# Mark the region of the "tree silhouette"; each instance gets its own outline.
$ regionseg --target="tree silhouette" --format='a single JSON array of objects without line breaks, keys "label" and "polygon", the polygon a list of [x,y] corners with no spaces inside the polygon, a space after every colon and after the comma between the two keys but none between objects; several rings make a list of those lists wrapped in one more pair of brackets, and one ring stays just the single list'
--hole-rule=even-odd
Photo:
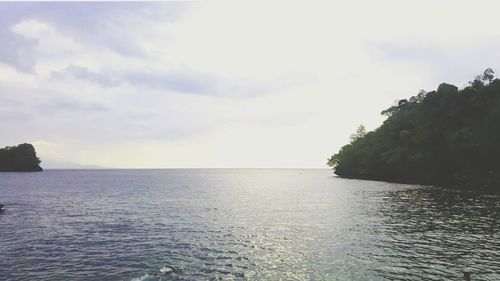
[{"label": "tree silhouette", "polygon": [[25,143],[17,146],[8,146],[0,150],[0,171],[42,171],[42,169],[39,165],[41,162],[37,156],[34,147],[30,144]]},{"label": "tree silhouette", "polygon": [[354,142],[359,139],[363,138],[366,134],[366,129],[364,125],[359,125],[355,133],[350,136],[351,143]]}]

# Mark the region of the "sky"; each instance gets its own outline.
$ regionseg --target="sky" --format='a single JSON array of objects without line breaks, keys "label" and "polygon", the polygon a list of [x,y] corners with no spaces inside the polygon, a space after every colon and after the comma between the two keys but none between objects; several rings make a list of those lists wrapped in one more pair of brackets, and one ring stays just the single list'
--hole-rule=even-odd
[{"label": "sky", "polygon": [[281,1],[94,3],[0,3],[0,147],[28,142],[35,146],[44,168],[106,167],[111,168],[326,168],[326,160],[348,142],[350,134],[362,123],[370,131],[381,125],[384,119],[379,113],[401,99],[417,94],[419,90],[434,90],[443,81],[462,87],[488,67],[500,72],[500,22],[498,1],[449,1],[443,0],[381,1]]}]

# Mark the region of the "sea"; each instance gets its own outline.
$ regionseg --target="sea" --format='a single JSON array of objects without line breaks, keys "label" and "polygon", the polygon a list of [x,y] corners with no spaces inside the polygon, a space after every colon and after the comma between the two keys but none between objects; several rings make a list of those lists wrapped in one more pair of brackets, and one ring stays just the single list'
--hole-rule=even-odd
[{"label": "sea", "polygon": [[[117,170],[48,170],[38,173],[0,173],[0,201],[5,207],[0,214],[0,280],[111,280],[115,281],[174,280],[416,280],[461,280],[465,272],[470,272],[473,280],[500,280],[500,193],[338,178],[328,169],[145,169]],[[176,269],[174,273],[154,276],[165,264]]]}]

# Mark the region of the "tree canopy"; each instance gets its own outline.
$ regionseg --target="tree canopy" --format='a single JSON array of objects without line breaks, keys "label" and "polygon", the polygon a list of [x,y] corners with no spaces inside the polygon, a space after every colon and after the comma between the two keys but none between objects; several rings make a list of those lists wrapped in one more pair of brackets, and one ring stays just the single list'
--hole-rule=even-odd
[{"label": "tree canopy", "polygon": [[41,162],[37,156],[34,147],[30,144],[25,143],[17,146],[8,146],[4,148],[0,149],[0,171],[42,171],[42,169],[39,165]]},{"label": "tree canopy", "polygon": [[467,183],[478,185],[494,185],[500,182],[500,80],[494,78],[494,71],[488,68],[482,75],[478,75],[468,86],[460,90],[454,85],[443,83],[438,86],[437,90],[428,92],[420,91],[418,95],[398,101],[395,105],[381,112],[388,117],[380,127],[371,132],[359,134],[360,130],[350,138],[352,142],[342,147],[340,151],[329,159],[327,164],[333,168],[336,174],[342,177],[383,180],[401,182],[428,184]]}]

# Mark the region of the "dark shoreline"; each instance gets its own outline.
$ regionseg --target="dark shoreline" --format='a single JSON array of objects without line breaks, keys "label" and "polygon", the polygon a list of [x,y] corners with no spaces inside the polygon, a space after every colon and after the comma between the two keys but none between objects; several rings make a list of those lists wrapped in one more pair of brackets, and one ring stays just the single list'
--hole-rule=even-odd
[{"label": "dark shoreline", "polygon": [[341,175],[334,173],[340,178],[347,179],[379,181],[383,182],[403,184],[422,185],[440,187],[452,189],[469,190],[474,190],[493,191],[500,192],[500,179],[486,178],[475,178],[471,176],[467,175],[455,175],[452,179],[442,180],[431,180],[427,181],[407,179],[385,177],[381,176],[377,176],[369,175],[365,176],[357,175]]},{"label": "dark shoreline", "polygon": [[43,172],[44,169],[42,167],[38,166],[34,167],[24,168],[16,168],[0,169],[0,173],[7,172],[17,172],[24,173],[39,172]]}]

